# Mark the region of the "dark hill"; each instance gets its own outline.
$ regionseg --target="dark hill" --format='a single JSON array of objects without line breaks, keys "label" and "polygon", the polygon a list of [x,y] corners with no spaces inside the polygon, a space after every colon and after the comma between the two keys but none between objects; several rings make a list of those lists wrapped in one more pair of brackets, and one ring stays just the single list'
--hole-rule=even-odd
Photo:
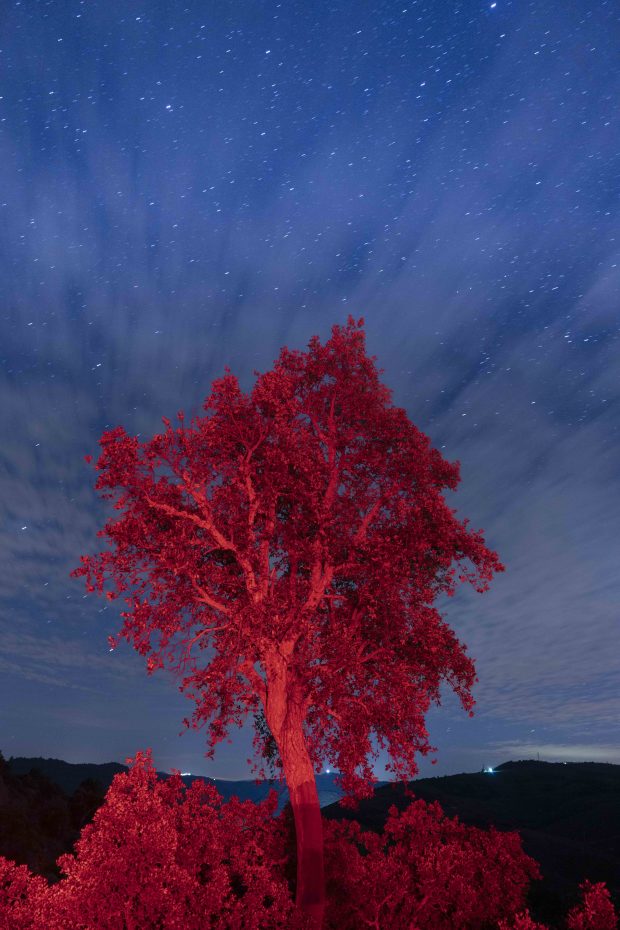
[{"label": "dark hill", "polygon": [[[491,773],[472,773],[416,780],[408,783],[416,798],[439,802],[445,813],[473,826],[487,828],[492,825],[501,830],[517,830],[521,835],[525,851],[539,862],[544,880],[533,884],[530,900],[532,911],[539,920],[555,924],[578,899],[578,884],[585,879],[606,882],[617,908],[620,903],[620,766],[600,763],[550,763],[531,761],[505,762]],[[337,802],[323,809],[323,816],[333,819],[355,819],[363,828],[381,832],[385,824],[389,807],[394,803],[400,811],[413,800],[405,796],[403,784],[391,784],[376,789],[372,798],[360,802],[359,810],[355,812],[342,808]]]},{"label": "dark hill", "polygon": [[8,767],[13,775],[25,775],[33,771],[40,773],[64,791],[67,795],[71,795],[84,780],[91,779],[99,782],[103,789],[107,791],[115,775],[129,770],[127,766],[114,762],[99,764],[84,763],[76,764],[68,763],[57,759],[37,757],[28,758],[22,757],[10,757],[7,762]]},{"label": "dark hill", "polygon": [[91,820],[103,801],[105,792],[97,782],[87,778],[72,792],[71,797],[41,771],[36,769],[20,775],[14,775],[0,753],[0,855],[18,863],[27,865],[32,871],[54,881],[61,876],[55,860],[64,853],[71,851],[83,827]]},{"label": "dark hill", "polygon": [[[16,776],[37,772],[44,776],[69,796],[86,780],[93,780],[100,785],[104,793],[108,790],[115,775],[129,770],[128,766],[114,762],[101,764],[89,763],[68,763],[62,760],[37,757],[10,757],[6,764],[11,773]],[[188,775],[181,778],[188,788],[194,780],[201,778],[214,784],[221,796],[227,801],[234,795],[241,800],[251,800],[255,802],[265,799],[272,788],[279,793],[278,813],[288,800],[288,792],[285,785],[275,780],[256,783],[254,779],[240,780],[214,779],[201,776]],[[343,792],[335,786],[333,774],[319,774],[316,779],[321,807],[336,802]],[[158,777],[165,779],[171,776],[167,773],[158,772]]]}]

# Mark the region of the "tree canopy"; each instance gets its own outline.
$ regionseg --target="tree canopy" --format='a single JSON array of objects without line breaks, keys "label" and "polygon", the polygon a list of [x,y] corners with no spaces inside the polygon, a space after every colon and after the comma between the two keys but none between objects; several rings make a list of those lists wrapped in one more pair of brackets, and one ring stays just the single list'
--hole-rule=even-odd
[{"label": "tree canopy", "polygon": [[446,504],[442,492],[459,484],[459,462],[447,462],[401,408],[394,406],[372,358],[366,355],[363,322],[350,317],[346,327],[335,326],[325,346],[315,336],[304,353],[283,348],[272,370],[258,375],[253,389],[245,395],[229,368],[213,385],[201,415],[187,423],[181,411],[176,425],[164,418],[164,431],[143,442],[119,426],[102,435],[96,486],[120,514],[99,533],[110,545],[100,554],[83,557],[75,575],[85,575],[89,589],[125,599],[124,623],[112,646],[124,637],[146,656],[148,673],[165,666],[181,673],[181,689],[197,703],[191,724],[208,726],[210,756],[233,724],[241,725],[248,710],[267,709],[275,681],[285,675],[288,696],[299,707],[311,760],[317,770],[325,758],[341,773],[343,788],[357,797],[368,793],[372,779],[372,733],[389,752],[391,769],[401,778],[416,774],[415,756],[430,751],[424,717],[432,701],[439,702],[442,682],[447,682],[470,712],[476,670],[466,650],[432,604],[439,593],[454,594],[456,574],[484,592],[493,573],[504,569],[497,555]]}]

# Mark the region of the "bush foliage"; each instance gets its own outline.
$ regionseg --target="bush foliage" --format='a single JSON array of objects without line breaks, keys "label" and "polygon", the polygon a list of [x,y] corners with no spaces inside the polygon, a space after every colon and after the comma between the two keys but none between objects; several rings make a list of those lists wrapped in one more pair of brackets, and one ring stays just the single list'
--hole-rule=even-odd
[{"label": "bush foliage", "polygon": [[[281,930],[308,930],[308,919],[295,904],[295,847],[289,810],[274,818],[277,800],[275,792],[262,804],[232,800],[226,804],[213,786],[198,780],[187,789],[177,772],[167,781],[158,779],[149,752],[137,754],[129,773],[116,776],[94,820],[84,828],[72,854],[61,856],[57,862],[63,877],[56,885],[0,856],[0,930]],[[472,828],[444,815],[439,805],[416,801],[399,814],[393,806],[382,835],[362,830],[357,823],[324,821],[327,886],[326,930],[548,930],[532,920],[524,906],[529,882],[540,874],[536,863],[523,852],[518,834]],[[582,884],[582,903],[568,913],[566,930],[617,930],[617,918],[605,885]]]}]

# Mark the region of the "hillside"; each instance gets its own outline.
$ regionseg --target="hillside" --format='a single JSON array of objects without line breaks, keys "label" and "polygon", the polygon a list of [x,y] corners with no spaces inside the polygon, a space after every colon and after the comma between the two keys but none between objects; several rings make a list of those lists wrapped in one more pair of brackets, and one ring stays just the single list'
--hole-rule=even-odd
[{"label": "hillside", "polygon": [[[105,792],[109,787],[115,775],[129,770],[126,765],[114,762],[101,764],[89,763],[68,763],[62,760],[37,757],[10,757],[6,763],[11,773],[16,776],[25,775],[33,771],[39,772],[69,796],[86,780],[96,781]],[[258,802],[266,798],[272,788],[278,792],[279,798],[277,812],[281,811],[288,798],[288,792],[285,785],[275,780],[256,783],[254,779],[240,780],[214,779],[202,776],[184,775],[181,780],[189,787],[193,781],[201,778],[215,785],[218,791],[226,801],[234,795],[241,800],[250,800]],[[335,775],[322,773],[316,777],[319,800],[321,807],[334,803],[342,796],[342,792],[334,783]],[[171,776],[167,773],[158,772],[158,777],[166,779]]]}]

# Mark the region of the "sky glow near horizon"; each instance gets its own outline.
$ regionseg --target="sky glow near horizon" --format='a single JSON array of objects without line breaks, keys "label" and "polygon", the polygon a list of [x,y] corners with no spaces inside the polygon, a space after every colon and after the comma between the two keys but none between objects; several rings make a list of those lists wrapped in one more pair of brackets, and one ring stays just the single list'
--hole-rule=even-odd
[{"label": "sky glow near horizon", "polygon": [[[461,485],[446,497],[507,565],[483,596],[465,586],[439,607],[477,662],[476,715],[470,720],[450,695],[427,719],[438,762],[421,761],[422,775],[477,770],[514,758],[620,762],[619,632],[620,404],[620,128],[618,123],[620,11],[614,2],[537,3],[349,2],[224,4],[208,11],[203,3],[7,1],[2,8],[0,131],[0,552],[4,569],[0,591],[0,749],[5,756],[40,755],[73,761],[121,761],[150,746],[156,767],[227,778],[250,777],[251,725],[220,745],[214,762],[204,760],[205,732],[178,734],[192,707],[167,673],[147,678],[143,659],[124,643],[110,654],[106,637],[119,628],[118,612],[67,576],[81,554],[97,549],[96,531],[109,511],[97,500],[83,455],[95,453],[102,430],[119,424],[148,437],[181,407],[190,417],[228,364],[248,391],[254,369],[269,370],[283,345],[303,350],[314,333],[326,340],[333,324],[364,316],[367,345],[395,399],[449,460],[461,460]],[[374,771],[384,778],[383,753]]]}]

